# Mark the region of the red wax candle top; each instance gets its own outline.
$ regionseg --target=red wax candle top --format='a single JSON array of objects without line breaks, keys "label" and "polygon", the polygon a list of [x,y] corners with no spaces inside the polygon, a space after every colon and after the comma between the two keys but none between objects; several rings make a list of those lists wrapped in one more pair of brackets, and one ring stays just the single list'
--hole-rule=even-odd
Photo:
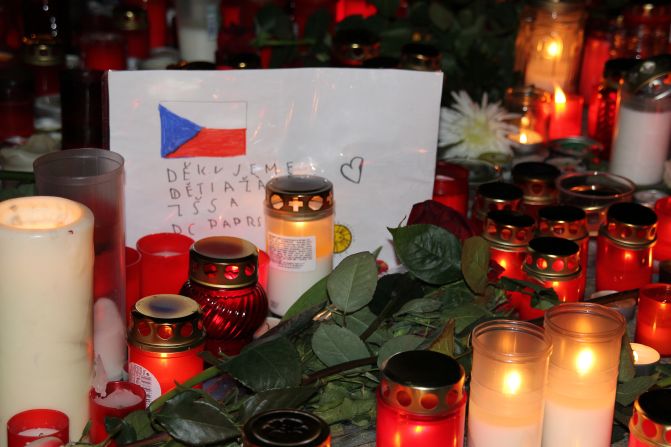
[{"label": "red wax candle top", "polygon": [[559,87],[555,87],[554,107],[550,122],[549,138],[554,139],[579,136],[582,135],[582,126],[583,98],[577,95],[565,94]]},{"label": "red wax candle top", "polygon": [[23,447],[32,442],[44,438],[57,438],[64,444],[69,443],[69,421],[67,416],[60,411],[48,409],[34,409],[19,413],[10,418],[7,424],[7,431],[8,447]]}]

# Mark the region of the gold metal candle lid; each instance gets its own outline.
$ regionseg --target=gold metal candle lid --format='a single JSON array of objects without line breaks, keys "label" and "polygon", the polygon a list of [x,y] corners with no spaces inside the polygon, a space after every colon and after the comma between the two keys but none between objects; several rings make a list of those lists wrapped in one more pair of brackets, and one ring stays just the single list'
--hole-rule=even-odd
[{"label": "gold metal candle lid", "polygon": [[23,42],[23,58],[24,62],[31,65],[44,67],[51,66],[56,66],[63,65],[65,61],[65,55],[63,46],[55,38],[45,36],[33,38],[25,38]]},{"label": "gold metal candle lid", "polygon": [[190,256],[189,279],[209,287],[228,289],[240,288],[257,283],[258,279],[258,248],[250,242],[236,237],[216,236],[201,239],[194,243],[190,250]]},{"label": "gold metal candle lid", "polygon": [[380,396],[387,404],[395,408],[412,414],[431,416],[444,415],[451,412],[461,404],[465,379],[464,371],[457,361],[447,355],[432,351],[424,350],[415,350],[397,353],[385,361],[381,371]]},{"label": "gold metal candle lid", "polygon": [[146,12],[142,8],[124,7],[124,8],[117,10],[115,14],[115,22],[118,29],[122,31],[138,31],[148,29],[148,21]]},{"label": "gold metal candle lid", "polygon": [[477,187],[473,210],[477,218],[483,221],[489,211],[500,210],[509,210],[514,211],[519,209],[523,195],[523,191],[517,186],[510,183],[500,182],[488,182]]},{"label": "gold metal candle lid", "polygon": [[205,333],[201,319],[201,312],[199,306],[193,299],[180,295],[162,294],[149,296],[141,299],[136,303],[132,311],[132,320],[128,338],[130,343],[142,350],[154,352],[176,352],[185,351],[204,343]]},{"label": "gold metal candle lid", "polygon": [[490,211],[487,215],[484,231],[482,235],[489,242],[510,247],[514,247],[518,248],[525,247],[533,237],[535,224],[534,220],[531,216],[515,211],[502,210],[500,211]]},{"label": "gold metal candle lid", "polygon": [[635,68],[631,69],[626,77],[626,86],[628,90],[638,95],[649,98],[657,99],[661,99],[671,96],[671,55],[666,54],[655,56],[640,62]]},{"label": "gold metal candle lid", "polygon": [[537,237],[530,241],[528,247],[528,252],[523,267],[525,271],[533,275],[556,278],[574,276],[578,275],[581,269],[579,255],[579,246],[573,241],[567,239],[555,237]]},{"label": "gold metal candle lid", "polygon": [[305,220],[317,219],[332,213],[334,204],[332,183],[326,179],[318,176],[302,175],[276,176],[266,184],[266,191],[265,202],[266,208],[270,213],[279,217],[299,218]]},{"label": "gold metal candle lid", "polygon": [[564,238],[573,241],[579,241],[589,236],[586,220],[586,212],[580,208],[569,205],[556,205],[541,208],[538,213],[538,236],[552,236],[560,238]]},{"label": "gold metal candle lid", "polygon": [[528,203],[543,204],[552,203],[556,195],[555,181],[562,174],[558,168],[548,163],[540,162],[524,162],[516,164],[512,169],[512,174],[513,182],[523,190],[524,202]]},{"label": "gold metal candle lid", "polygon": [[630,430],[635,439],[649,441],[653,443],[649,445],[666,446],[671,445],[671,389],[658,389],[643,393],[636,400],[634,406],[634,412],[630,421]]},{"label": "gold metal candle lid", "polygon": [[435,46],[423,43],[408,43],[403,46],[401,51],[400,64],[401,68],[420,71],[437,71],[441,69],[441,54]]},{"label": "gold metal candle lid", "polygon": [[634,247],[639,246],[647,246],[652,244],[656,241],[657,217],[656,213],[651,209],[645,206],[635,203],[626,202],[622,203],[615,203],[608,208],[605,225],[604,223],[601,227],[598,233],[620,244]]},{"label": "gold metal candle lid", "polygon": [[291,409],[280,409],[267,411],[254,416],[247,421],[243,428],[243,446],[248,447],[314,447],[321,446],[329,439],[330,431],[328,424],[317,416],[307,412]]},{"label": "gold metal candle lid", "polygon": [[380,40],[374,33],[366,29],[360,28],[340,29],[335,35],[333,41],[334,56],[341,64],[349,66],[361,66],[365,60],[378,56],[380,52]]}]

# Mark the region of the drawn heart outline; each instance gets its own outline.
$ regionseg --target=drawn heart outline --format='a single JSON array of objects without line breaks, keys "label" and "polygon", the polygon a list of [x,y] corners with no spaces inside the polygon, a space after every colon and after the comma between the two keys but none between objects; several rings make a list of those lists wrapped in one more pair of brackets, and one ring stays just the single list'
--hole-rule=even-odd
[{"label": "drawn heart outline", "polygon": [[361,180],[364,161],[364,158],[360,156],[355,156],[347,163],[343,163],[340,168],[340,171],[343,177],[348,180],[355,184],[359,184]]}]

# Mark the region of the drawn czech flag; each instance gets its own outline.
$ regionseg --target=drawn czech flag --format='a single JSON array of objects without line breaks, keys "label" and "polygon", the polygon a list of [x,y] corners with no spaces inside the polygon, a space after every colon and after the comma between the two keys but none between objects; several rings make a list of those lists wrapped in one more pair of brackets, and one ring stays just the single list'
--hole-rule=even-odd
[{"label": "drawn czech flag", "polygon": [[172,101],[159,103],[159,111],[161,127],[161,157],[166,158],[205,157],[229,157],[245,155],[246,151],[246,102],[210,102]]}]

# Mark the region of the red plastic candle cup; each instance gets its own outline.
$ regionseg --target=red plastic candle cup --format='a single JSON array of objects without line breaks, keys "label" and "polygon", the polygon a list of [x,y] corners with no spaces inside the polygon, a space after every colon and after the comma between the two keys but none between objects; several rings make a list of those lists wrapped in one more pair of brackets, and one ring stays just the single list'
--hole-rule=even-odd
[{"label": "red plastic candle cup", "polygon": [[162,394],[174,388],[176,383],[182,383],[203,370],[203,360],[198,354],[204,350],[205,335],[199,305],[193,300],[185,296],[163,294],[144,297],[137,302],[132,312],[132,323],[128,335],[129,353],[129,381],[141,386],[146,391],[146,404],[148,405]]},{"label": "red plastic candle cup", "polygon": [[484,222],[489,211],[500,210],[519,211],[522,202],[523,192],[518,186],[508,183],[496,181],[482,184],[477,187],[472,209],[470,221],[474,230],[477,234],[481,234],[484,228]]},{"label": "red plastic candle cup", "polygon": [[89,70],[105,71],[106,70],[124,70],[127,68],[126,59],[126,47],[125,40],[121,34],[108,32],[95,32],[84,34],[81,39],[81,49],[84,67]]},{"label": "red plastic candle cup", "polygon": [[488,212],[484,231],[482,237],[489,243],[490,251],[490,259],[496,262],[504,269],[503,276],[515,279],[524,279],[525,275],[522,268],[526,255],[527,246],[534,233],[534,219],[530,216],[516,211],[498,210]]},{"label": "red plastic candle cup", "polygon": [[656,201],[654,208],[658,218],[657,235],[658,239],[653,249],[653,257],[657,260],[664,260],[671,259],[671,196],[667,196]]},{"label": "red plastic candle cup", "polygon": [[48,437],[54,437],[59,439],[66,445],[69,441],[69,419],[65,414],[59,411],[50,409],[34,409],[21,412],[10,418],[7,424],[7,431],[8,447],[22,447],[36,440]]},{"label": "red plastic candle cup", "polygon": [[582,135],[582,128],[583,98],[577,95],[566,94],[556,87],[554,99],[554,109],[550,120],[549,133],[549,139],[555,139],[578,136]]},{"label": "red plastic candle cup", "polygon": [[459,447],[463,446],[464,437],[465,411],[467,396],[463,388],[465,377],[463,369],[456,360],[444,354],[426,350],[400,352],[386,360],[382,369],[382,376],[377,393],[377,414],[376,447],[421,447],[441,445]]},{"label": "red plastic candle cup", "polygon": [[607,34],[603,32],[594,32],[586,37],[583,52],[579,84],[579,91],[581,95],[585,100],[589,100],[595,92],[600,82],[605,64],[610,58],[610,51],[611,47],[610,40]]},{"label": "red plastic candle cup", "polygon": [[647,207],[636,203],[617,203],[610,206],[607,212],[606,221],[601,227],[597,241],[596,276],[596,289],[621,291],[643,287],[651,281],[653,272],[652,259],[652,250],[656,239],[657,217],[654,211]]},{"label": "red plastic candle cup", "polygon": [[117,29],[121,32],[125,39],[128,61],[128,65],[133,68],[132,64],[140,60],[148,58],[150,50],[148,24],[147,14],[145,10],[140,7],[123,7],[117,10],[115,16],[115,21]]},{"label": "red plastic candle cup", "polygon": [[440,160],[437,162],[435,179],[434,181],[433,200],[441,203],[452,208],[464,216],[466,216],[468,207],[468,186],[469,171],[462,166]]},{"label": "red plastic candle cup", "polygon": [[671,419],[669,416],[671,413],[671,389],[654,389],[641,394],[636,400],[634,404],[634,411],[629,423],[629,430],[630,434],[628,447],[661,447],[671,445]]},{"label": "red plastic candle cup", "polygon": [[635,341],[649,346],[655,349],[664,357],[671,356],[671,284],[653,283],[641,287],[639,294],[638,312],[636,326]]},{"label": "red plastic candle cup", "polygon": [[156,233],[144,236],[138,240],[136,246],[142,258],[140,265],[141,276],[140,285],[140,295],[144,297],[155,294],[177,294],[188,278],[189,251],[194,242],[192,238],[184,235],[172,233]]},{"label": "red plastic candle cup", "polygon": [[140,252],[131,247],[125,246],[125,253],[126,293],[126,318],[130,323],[131,312],[135,304],[140,299],[140,280],[141,274],[140,270],[141,258]]},{"label": "red plastic candle cup", "polygon": [[[91,423],[89,434],[90,441],[94,444],[102,442],[108,435],[105,426],[105,418],[110,417],[123,418],[134,411],[145,409],[146,393],[141,386],[129,382],[117,381],[107,383],[104,395],[98,393],[95,389],[91,389],[89,395],[89,407]],[[113,440],[111,444],[112,447],[116,445]]]},{"label": "red plastic candle cup", "polygon": [[167,46],[167,0],[125,0],[123,3],[130,6],[141,6],[146,12],[148,21],[149,37],[149,45],[151,49],[165,47]]}]

